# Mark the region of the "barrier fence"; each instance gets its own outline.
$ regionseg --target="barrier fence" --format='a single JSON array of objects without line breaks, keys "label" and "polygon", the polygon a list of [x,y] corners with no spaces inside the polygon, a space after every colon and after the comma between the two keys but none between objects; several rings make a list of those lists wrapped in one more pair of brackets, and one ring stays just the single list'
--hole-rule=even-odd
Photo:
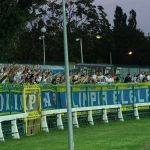
[{"label": "barrier fence", "polygon": [[[46,84],[32,85],[24,84],[26,85],[16,84],[1,84],[0,87],[0,140],[3,141],[5,136],[4,127],[8,122],[11,122],[11,127],[10,131],[13,138],[20,138],[18,128],[18,122],[22,123],[23,134],[29,135],[34,134],[40,131],[41,129],[49,133],[49,129],[54,121],[56,126],[60,129],[64,129],[64,122],[68,120],[65,116],[67,111],[66,107],[67,103],[66,98],[66,89],[65,85],[58,85]],[[99,121],[101,116],[103,121],[107,123],[110,115],[114,115],[114,118],[119,120],[124,121],[125,116],[130,114],[136,118],[136,119],[140,119],[139,112],[146,112],[145,110],[149,111],[150,101],[150,83],[137,83],[135,84],[115,84],[99,85],[95,84],[73,85],[71,87],[72,113],[73,115],[73,125],[78,128],[81,120],[83,113],[86,118],[86,122],[92,125],[96,122],[96,116],[98,116]]]}]

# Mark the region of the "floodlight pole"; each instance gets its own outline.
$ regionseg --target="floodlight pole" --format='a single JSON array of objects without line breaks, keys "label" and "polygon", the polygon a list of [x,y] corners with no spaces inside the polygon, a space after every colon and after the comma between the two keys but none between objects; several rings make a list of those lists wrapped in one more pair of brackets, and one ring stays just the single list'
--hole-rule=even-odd
[{"label": "floodlight pole", "polygon": [[44,33],[42,38],[43,42],[43,65],[45,65],[45,37]]},{"label": "floodlight pole", "polygon": [[38,39],[43,41],[43,65],[45,65],[45,37],[46,29],[47,28],[43,27],[42,26],[41,31],[43,34],[43,35],[39,37],[40,38]]},{"label": "floodlight pole", "polygon": [[83,47],[82,43],[82,39],[81,37],[80,42],[81,54],[81,62],[83,65]]},{"label": "floodlight pole", "polygon": [[67,36],[66,17],[66,8],[65,3],[66,5],[66,0],[62,0],[63,8],[63,26],[64,42],[64,50],[65,66],[66,81],[67,91],[67,107],[68,123],[68,146],[69,150],[74,150],[74,146],[73,133],[72,116],[71,100],[71,96],[70,83],[69,70],[69,66],[68,51],[68,43]]},{"label": "floodlight pole", "polygon": [[77,38],[76,41],[80,41],[80,48],[81,60],[82,65],[83,63],[83,51],[82,38]]},{"label": "floodlight pole", "polygon": [[110,51],[109,56],[110,54],[110,65],[112,65],[112,53]]}]

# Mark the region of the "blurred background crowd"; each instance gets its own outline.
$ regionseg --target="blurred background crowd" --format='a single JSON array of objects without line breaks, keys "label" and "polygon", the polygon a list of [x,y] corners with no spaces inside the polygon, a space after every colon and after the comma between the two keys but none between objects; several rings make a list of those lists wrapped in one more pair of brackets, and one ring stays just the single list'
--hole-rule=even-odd
[{"label": "blurred background crowd", "polygon": [[[61,72],[53,73],[51,69],[50,68],[44,69],[42,69],[39,65],[31,66],[23,65],[7,65],[3,66],[0,66],[0,83],[4,84],[7,83],[21,83],[19,84],[28,83],[34,84],[45,83],[60,84],[64,84],[65,82],[65,76],[64,72]],[[105,74],[100,71],[98,71],[94,73],[88,73],[87,71],[83,70],[79,71],[70,71],[70,80],[71,84],[108,84],[121,82],[120,83],[139,82],[146,82],[150,81],[150,73],[148,72],[141,72],[140,74],[136,74],[132,75],[129,73],[124,77],[120,74],[119,73],[117,74],[105,73]]]}]

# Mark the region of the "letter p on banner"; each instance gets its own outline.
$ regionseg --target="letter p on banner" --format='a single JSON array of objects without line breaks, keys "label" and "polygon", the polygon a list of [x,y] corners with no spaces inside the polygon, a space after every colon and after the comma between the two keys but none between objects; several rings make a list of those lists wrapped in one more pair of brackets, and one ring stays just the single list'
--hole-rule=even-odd
[{"label": "letter p on banner", "polygon": [[41,128],[41,92],[39,87],[34,85],[27,85],[29,86],[24,86],[23,93],[23,104],[24,112],[27,112],[28,113],[28,117],[25,120],[25,131],[26,135],[32,135],[37,133],[40,132]]}]

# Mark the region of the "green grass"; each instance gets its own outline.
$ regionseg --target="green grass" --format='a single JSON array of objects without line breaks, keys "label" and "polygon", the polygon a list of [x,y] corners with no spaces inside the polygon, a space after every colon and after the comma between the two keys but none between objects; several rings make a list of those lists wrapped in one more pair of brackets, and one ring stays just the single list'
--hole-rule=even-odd
[{"label": "green grass", "polygon": [[[124,122],[120,122],[118,121],[107,123],[109,124],[100,123],[93,126],[88,125],[88,126],[81,127],[78,129],[74,129],[75,149],[76,150],[150,150],[150,119],[148,118],[149,119],[133,120],[129,120]],[[60,131],[58,130],[51,130],[50,133],[41,133],[37,135],[28,137],[23,137],[19,140],[6,139],[6,141],[0,143],[0,150],[67,150],[67,130]]]}]

